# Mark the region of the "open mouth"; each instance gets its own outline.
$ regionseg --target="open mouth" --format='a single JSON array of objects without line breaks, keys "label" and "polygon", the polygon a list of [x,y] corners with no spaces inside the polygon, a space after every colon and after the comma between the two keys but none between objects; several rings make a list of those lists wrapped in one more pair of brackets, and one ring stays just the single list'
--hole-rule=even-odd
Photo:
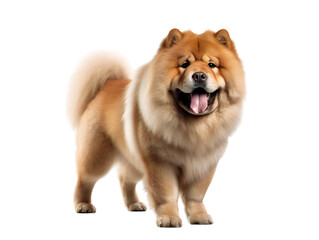
[{"label": "open mouth", "polygon": [[213,104],[218,100],[215,100],[219,92],[219,89],[211,93],[206,92],[205,89],[201,88],[196,88],[190,93],[185,93],[179,89],[176,89],[177,102],[183,109],[190,113],[194,115],[203,115],[208,113],[215,109],[215,108],[212,107],[216,105],[218,104]]}]

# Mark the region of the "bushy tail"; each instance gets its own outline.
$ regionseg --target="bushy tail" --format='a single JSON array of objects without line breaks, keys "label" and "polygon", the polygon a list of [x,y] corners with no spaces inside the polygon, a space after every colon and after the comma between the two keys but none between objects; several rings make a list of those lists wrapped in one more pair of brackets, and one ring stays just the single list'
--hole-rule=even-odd
[{"label": "bushy tail", "polygon": [[128,66],[127,61],[117,54],[110,52],[100,52],[91,55],[82,61],[78,68],[73,75],[71,79],[67,100],[67,106],[68,116],[73,127],[76,128],[82,115],[90,101],[94,98],[107,79],[115,79],[119,78],[124,79],[128,79],[130,75],[130,68],[126,67]]}]

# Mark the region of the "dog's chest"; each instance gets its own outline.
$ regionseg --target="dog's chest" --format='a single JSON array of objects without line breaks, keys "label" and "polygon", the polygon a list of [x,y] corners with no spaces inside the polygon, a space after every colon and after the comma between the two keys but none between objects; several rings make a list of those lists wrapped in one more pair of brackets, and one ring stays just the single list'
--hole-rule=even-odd
[{"label": "dog's chest", "polygon": [[205,174],[209,169],[217,164],[219,160],[222,156],[226,148],[227,144],[227,139],[226,141],[215,143],[217,142],[211,142],[211,144],[195,146],[195,147],[184,148],[180,148],[169,146],[164,147],[166,148],[158,148],[157,152],[164,161],[167,161],[181,169],[182,171],[183,178],[190,180],[201,176]]}]

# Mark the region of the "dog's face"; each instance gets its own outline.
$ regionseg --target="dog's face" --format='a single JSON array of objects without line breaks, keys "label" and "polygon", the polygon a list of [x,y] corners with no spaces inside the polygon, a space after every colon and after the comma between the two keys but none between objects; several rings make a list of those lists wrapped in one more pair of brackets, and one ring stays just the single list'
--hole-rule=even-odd
[{"label": "dog's face", "polygon": [[218,70],[219,61],[216,57],[205,55],[196,57],[192,52],[184,56],[179,59],[179,65],[178,69],[179,73],[173,80],[171,83],[170,90],[173,95],[176,102],[182,109],[193,115],[202,115],[210,113],[216,109],[218,105],[218,100],[217,96],[220,90],[225,85],[224,80],[221,76]]},{"label": "dog's face", "polygon": [[184,112],[196,116],[206,115],[218,110],[219,106],[225,103],[232,103],[242,99],[245,91],[244,82],[243,71],[233,43],[225,29],[215,33],[208,31],[200,35],[195,34],[189,31],[181,33],[178,29],[172,29],[166,38],[162,43],[157,56],[155,57],[157,77],[157,85],[165,83],[165,89],[172,100],[176,103],[175,105]]}]

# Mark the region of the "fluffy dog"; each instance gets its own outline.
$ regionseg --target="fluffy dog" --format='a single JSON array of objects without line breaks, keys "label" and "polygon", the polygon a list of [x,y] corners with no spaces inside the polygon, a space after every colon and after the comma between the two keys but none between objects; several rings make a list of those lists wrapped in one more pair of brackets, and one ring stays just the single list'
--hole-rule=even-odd
[{"label": "fluffy dog", "polygon": [[188,219],[191,224],[211,224],[213,221],[203,205],[203,198],[212,179],[218,162],[224,153],[229,135],[233,132],[239,121],[245,91],[244,74],[241,62],[236,52],[234,44],[227,31],[223,29],[216,32],[208,31],[198,35],[190,31],[182,32],[173,28],[162,42],[156,55],[151,61],[140,69],[134,80],[130,80],[127,65],[123,59],[108,53],[95,54],[86,60],[75,73],[71,84],[68,107],[72,123],[77,130],[77,148],[76,157],[78,178],[75,190],[74,200],[76,213],[92,213],[97,211],[91,202],[91,194],[94,186],[98,179],[105,175],[115,162],[118,162],[120,183],[126,206],[131,211],[146,211],[145,205],[139,201],[135,188],[137,182],[143,178],[149,196],[150,202],[156,213],[158,227],[180,227],[182,223],[178,213],[178,197],[182,197]]}]

